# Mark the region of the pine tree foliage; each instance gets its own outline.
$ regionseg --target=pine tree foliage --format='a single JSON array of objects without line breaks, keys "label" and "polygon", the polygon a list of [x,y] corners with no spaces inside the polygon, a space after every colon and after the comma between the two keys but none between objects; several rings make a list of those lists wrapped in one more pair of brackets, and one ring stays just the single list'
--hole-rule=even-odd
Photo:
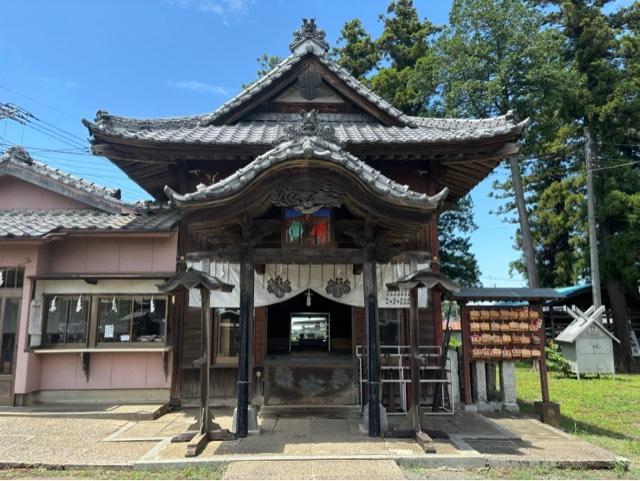
[{"label": "pine tree foliage", "polygon": [[438,220],[438,225],[440,252],[440,269],[461,286],[476,286],[480,284],[480,272],[476,257],[470,254],[472,248],[471,241],[471,234],[478,228],[473,219],[472,212],[473,204],[470,196],[465,196],[454,208],[447,210],[441,214]]}]

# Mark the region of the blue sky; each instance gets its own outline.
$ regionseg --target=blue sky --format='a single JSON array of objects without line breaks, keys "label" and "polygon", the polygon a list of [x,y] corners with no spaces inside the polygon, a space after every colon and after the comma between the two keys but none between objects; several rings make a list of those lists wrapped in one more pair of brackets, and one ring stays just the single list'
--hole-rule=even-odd
[{"label": "blue sky", "polygon": [[[382,28],[377,16],[386,10],[387,0],[336,1],[332,0],[122,0],[100,1],[0,0],[0,18],[4,18],[0,46],[0,101],[19,104],[40,119],[85,140],[88,133],[80,122],[81,118],[93,119],[97,109],[132,117],[162,117],[209,112],[238,92],[241,85],[255,79],[256,57],[266,52],[286,56],[293,29],[299,27],[301,17],[316,17],[331,44],[337,39],[342,23],[358,16],[370,32],[376,36]],[[106,159],[79,154],[79,148],[72,148],[68,153],[52,152],[69,149],[67,145],[31,128],[2,119],[0,126],[0,148],[14,142],[27,146],[35,157],[54,166],[103,184],[121,188],[126,201],[145,198],[145,193]],[[499,205],[488,197],[492,180],[508,175],[504,169],[499,169],[472,192],[479,231],[473,235],[473,247],[479,261],[484,285],[522,286],[522,278],[508,278],[508,263],[519,255],[512,248],[514,227],[503,223],[491,212]],[[437,23],[446,23],[451,0],[415,0],[419,13]]]}]

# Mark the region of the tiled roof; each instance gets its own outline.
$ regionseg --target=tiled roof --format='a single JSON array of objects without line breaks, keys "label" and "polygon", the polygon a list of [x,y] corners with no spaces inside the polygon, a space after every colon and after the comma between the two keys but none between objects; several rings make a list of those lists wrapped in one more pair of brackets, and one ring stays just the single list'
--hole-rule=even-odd
[{"label": "tiled roof", "polygon": [[[263,116],[253,116],[256,120],[243,121],[233,125],[203,125],[199,120],[203,117],[174,118],[162,120],[137,120],[101,113],[96,124],[88,124],[95,133],[128,140],[139,140],[157,143],[238,145],[243,144],[271,145],[281,137],[286,127],[300,117],[296,114],[274,114]],[[348,116],[319,114],[320,119],[332,125],[340,142],[348,144],[426,144],[460,142],[487,139],[507,135],[520,135],[527,122],[516,122],[510,114],[489,119],[473,120],[423,118],[412,117],[417,127],[384,126],[378,123],[361,120],[356,116]]]},{"label": "tiled roof", "polygon": [[40,210],[22,209],[0,210],[0,238],[27,238],[40,237],[53,232],[62,232],[78,230],[114,230],[131,232],[132,231],[168,231],[173,229],[179,219],[179,214],[174,210],[165,207],[154,209],[141,209],[136,212],[127,214],[115,214],[95,209],[74,209]]},{"label": "tiled roof", "polygon": [[182,195],[178,194],[169,187],[165,187],[165,192],[173,204],[179,207],[186,205],[193,201],[228,197],[239,191],[260,174],[275,165],[280,164],[290,159],[311,158],[340,165],[357,176],[375,192],[383,198],[424,210],[435,210],[441,205],[448,193],[447,187],[436,195],[431,197],[426,194],[412,191],[407,185],[402,185],[388,178],[378,171],[334,143],[315,136],[304,136],[283,142],[271,150],[259,156],[253,161],[233,174],[209,186],[203,186],[195,192]]},{"label": "tiled roof", "polygon": [[222,105],[212,113],[204,117],[203,124],[210,124],[267,88],[288,72],[307,55],[311,55],[343,81],[357,93],[397,120],[404,125],[411,126],[415,124],[411,117],[406,115],[371,90],[354,77],[345,69],[335,62],[327,54],[318,55],[312,50],[291,55],[272,70],[249,86],[237,95]]},{"label": "tiled roof", "polygon": [[[82,190],[92,195],[95,195],[113,200],[119,200],[120,196],[120,190],[111,188],[94,183],[39,162],[33,159],[26,149],[17,145],[9,148],[0,157],[0,169],[5,169],[10,165],[22,168],[26,168],[35,173],[46,177],[58,183],[68,185]],[[0,174],[4,172],[0,170]]]},{"label": "tiled roof", "polygon": [[167,231],[173,229],[181,215],[166,204],[143,202],[129,204],[119,200],[119,191],[95,184],[37,161],[22,147],[14,146],[7,150],[0,158],[0,175],[9,175],[47,188],[81,201],[92,208],[54,209],[0,209],[0,238],[37,238],[56,231],[93,230],[146,231]]}]

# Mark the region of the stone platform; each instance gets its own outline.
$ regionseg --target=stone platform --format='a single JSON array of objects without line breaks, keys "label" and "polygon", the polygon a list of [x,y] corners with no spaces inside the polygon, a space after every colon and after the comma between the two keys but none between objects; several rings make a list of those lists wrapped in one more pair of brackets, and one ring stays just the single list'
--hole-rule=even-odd
[{"label": "stone platform", "polygon": [[[186,443],[171,443],[171,438],[189,429],[196,420],[196,410],[170,412],[154,420],[131,421],[99,417],[63,417],[59,411],[49,415],[21,415],[20,408],[12,408],[14,415],[0,415],[0,467],[22,466],[67,467],[117,467],[135,469],[156,469],[194,466],[201,464],[225,464],[241,473],[252,465],[241,467],[237,463],[269,462],[277,470],[277,464],[282,462],[322,466],[322,462],[342,463],[351,462],[387,463],[461,469],[538,464],[549,464],[563,467],[606,468],[613,467],[624,461],[611,453],[533,419],[518,415],[482,415],[475,412],[423,417],[423,426],[435,441],[436,454],[425,454],[413,440],[370,438],[358,429],[359,419],[281,418],[262,421],[262,434],[236,440],[210,442],[201,455],[195,458],[184,459]],[[213,410],[217,421],[223,428],[231,427],[232,409]],[[51,408],[40,413],[56,411]]]}]

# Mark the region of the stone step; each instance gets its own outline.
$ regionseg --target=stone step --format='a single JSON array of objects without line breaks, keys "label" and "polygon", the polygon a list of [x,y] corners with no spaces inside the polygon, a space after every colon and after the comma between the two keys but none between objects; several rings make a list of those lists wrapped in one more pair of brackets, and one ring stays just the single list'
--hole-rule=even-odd
[{"label": "stone step", "polygon": [[360,405],[325,405],[321,406],[309,405],[263,405],[260,410],[260,416],[264,419],[271,419],[281,417],[293,418],[302,417],[309,417],[330,418],[334,419],[339,418],[358,418],[362,415]]}]

